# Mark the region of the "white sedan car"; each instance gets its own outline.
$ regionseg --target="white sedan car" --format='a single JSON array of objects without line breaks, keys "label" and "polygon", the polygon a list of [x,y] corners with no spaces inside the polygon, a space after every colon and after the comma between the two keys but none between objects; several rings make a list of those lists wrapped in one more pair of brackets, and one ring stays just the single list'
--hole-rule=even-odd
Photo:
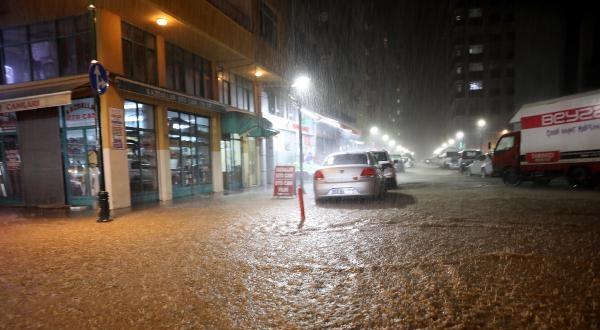
[{"label": "white sedan car", "polygon": [[380,197],[385,193],[386,189],[385,180],[382,169],[373,154],[369,152],[343,152],[330,154],[323,163],[321,168],[315,171],[313,178],[314,196],[316,203],[326,198],[345,197],[371,197],[375,198]]},{"label": "white sedan car", "polygon": [[490,154],[485,154],[483,155],[479,155],[471,164],[467,166],[466,171],[467,176],[475,175],[479,175],[483,178],[491,176],[493,168],[492,167],[492,160]]}]

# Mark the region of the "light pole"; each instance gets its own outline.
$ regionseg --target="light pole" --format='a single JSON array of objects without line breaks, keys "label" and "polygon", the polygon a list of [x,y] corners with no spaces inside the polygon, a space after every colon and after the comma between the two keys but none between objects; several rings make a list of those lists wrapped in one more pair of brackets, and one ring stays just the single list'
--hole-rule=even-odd
[{"label": "light pole", "polygon": [[[298,108],[298,121],[299,125],[298,129],[299,143],[299,159],[300,181],[300,192],[304,194],[303,185],[303,144],[302,121],[302,106],[300,100],[291,98],[296,101]],[[291,86],[294,89],[299,92],[306,90],[309,86],[310,82],[310,78],[306,76],[300,76],[296,78]]]},{"label": "light pole", "polygon": [[486,121],[483,119],[479,119],[477,122],[477,127],[479,128],[480,138],[480,150],[484,151],[483,150],[483,131],[486,125]]}]

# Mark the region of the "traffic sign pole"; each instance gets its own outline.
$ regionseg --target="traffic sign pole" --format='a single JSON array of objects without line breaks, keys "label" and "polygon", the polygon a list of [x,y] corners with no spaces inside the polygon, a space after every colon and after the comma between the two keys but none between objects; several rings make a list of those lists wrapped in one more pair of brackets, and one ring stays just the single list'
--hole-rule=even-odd
[{"label": "traffic sign pole", "polygon": [[[99,216],[96,222],[107,222],[112,221],[110,214],[109,195],[106,190],[105,179],[105,170],[103,158],[103,146],[100,104],[100,95],[104,94],[108,88],[108,74],[102,65],[97,60],[92,60],[88,69],[90,85],[94,93],[94,104],[96,117],[97,143],[99,147],[97,151],[98,155],[98,164],[100,171],[98,199],[99,207]],[[93,4],[93,0],[88,0],[89,22],[91,38],[91,56],[96,58],[96,9]]]}]

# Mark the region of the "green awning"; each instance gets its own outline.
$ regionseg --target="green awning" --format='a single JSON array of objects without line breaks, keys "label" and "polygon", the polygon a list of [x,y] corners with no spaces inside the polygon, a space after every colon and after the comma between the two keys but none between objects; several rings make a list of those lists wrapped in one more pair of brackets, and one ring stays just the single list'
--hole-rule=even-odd
[{"label": "green awning", "polygon": [[272,128],[272,124],[269,120],[257,116],[257,115],[249,113],[248,114],[239,112],[228,112],[222,116],[221,130],[223,134],[233,134],[235,133],[240,135],[247,134],[252,137],[270,137],[279,133],[278,131]]}]

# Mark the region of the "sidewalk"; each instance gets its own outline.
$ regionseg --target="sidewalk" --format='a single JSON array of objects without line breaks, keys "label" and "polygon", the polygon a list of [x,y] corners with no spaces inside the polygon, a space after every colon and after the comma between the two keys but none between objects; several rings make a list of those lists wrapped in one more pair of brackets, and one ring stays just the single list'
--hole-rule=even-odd
[{"label": "sidewalk", "polygon": [[[98,217],[99,209],[90,209],[88,208],[80,209],[76,207],[70,208],[67,206],[59,208],[55,207],[49,208],[38,207],[6,206],[0,205],[0,225],[17,222],[32,221],[53,221],[82,219],[95,221]],[[179,204],[194,203],[219,200],[220,199],[232,199],[239,198],[243,196],[250,197],[262,197],[260,198],[272,197],[273,190],[273,186],[263,186],[246,188],[234,191],[228,191],[203,195],[181,198],[169,201],[144,204],[110,211],[111,218],[115,220],[120,217],[145,210],[158,209]],[[202,205],[194,205],[198,208]]]}]

